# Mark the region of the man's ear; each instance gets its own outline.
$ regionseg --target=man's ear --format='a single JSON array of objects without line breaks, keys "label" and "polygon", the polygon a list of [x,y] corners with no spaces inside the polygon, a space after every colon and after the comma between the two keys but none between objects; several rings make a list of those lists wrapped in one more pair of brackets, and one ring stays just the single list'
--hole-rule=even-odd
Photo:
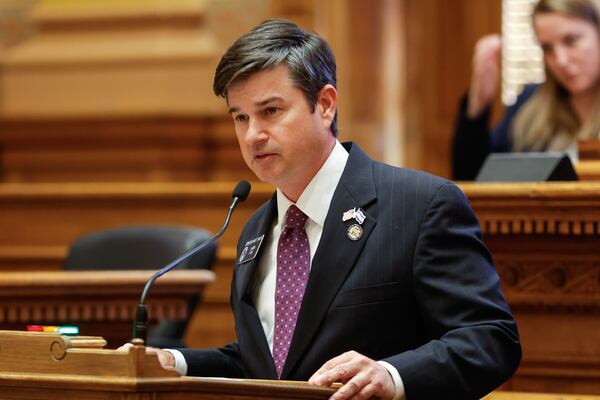
[{"label": "man's ear", "polygon": [[331,84],[327,84],[320,90],[317,96],[316,107],[315,111],[318,112],[324,123],[326,128],[329,129],[330,128],[336,114],[337,108],[337,91],[335,87]]}]

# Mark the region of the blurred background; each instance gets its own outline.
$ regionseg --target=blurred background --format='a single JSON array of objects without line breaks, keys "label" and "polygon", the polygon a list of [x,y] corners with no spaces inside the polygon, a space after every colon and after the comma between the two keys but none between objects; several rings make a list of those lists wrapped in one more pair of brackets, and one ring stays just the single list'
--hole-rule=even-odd
[{"label": "blurred background", "polygon": [[[82,181],[184,181],[253,178],[238,153],[237,146],[224,104],[211,93],[213,73],[219,57],[236,37],[267,18],[278,17],[290,19],[323,35],[331,44],[338,59],[341,140],[355,140],[375,158],[393,164],[419,168],[447,178],[450,174],[450,140],[458,100],[468,87],[473,45],[482,34],[501,31],[503,0],[331,0],[327,1],[305,0],[0,0],[0,180],[7,182]],[[515,0],[515,5],[529,0]]]}]

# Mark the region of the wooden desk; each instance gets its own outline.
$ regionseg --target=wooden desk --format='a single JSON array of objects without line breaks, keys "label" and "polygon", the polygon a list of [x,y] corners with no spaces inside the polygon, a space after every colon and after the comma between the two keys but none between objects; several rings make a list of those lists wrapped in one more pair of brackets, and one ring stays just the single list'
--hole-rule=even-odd
[{"label": "wooden desk", "polygon": [[496,391],[485,397],[481,400],[600,400],[600,396],[586,395],[553,394],[547,393],[536,393],[516,392]]},{"label": "wooden desk", "polygon": [[521,366],[508,387],[518,390],[565,393],[600,394],[600,182],[574,183],[508,184],[460,184],[469,198],[482,226],[485,241],[493,255],[505,295],[518,322],[524,353]]},{"label": "wooden desk", "polygon": [[581,161],[574,165],[576,172],[578,176],[581,181],[600,181],[600,160],[594,160],[594,161],[588,160],[590,161]]},{"label": "wooden desk", "polygon": [[600,141],[596,139],[591,139],[589,140],[578,140],[577,144],[579,156],[579,161],[574,166],[580,180],[585,180],[600,181]]},{"label": "wooden desk", "polygon": [[[135,308],[139,301],[144,285],[154,271],[39,271],[26,273],[16,272],[0,272],[0,329],[24,330],[27,324],[52,325],[78,325],[82,335],[102,335],[107,339],[109,347],[115,347],[130,341]],[[157,280],[148,295],[149,318],[154,322],[162,318],[181,319],[187,318],[188,296],[197,293],[214,280],[214,275],[211,271],[199,270],[172,271]]]}]

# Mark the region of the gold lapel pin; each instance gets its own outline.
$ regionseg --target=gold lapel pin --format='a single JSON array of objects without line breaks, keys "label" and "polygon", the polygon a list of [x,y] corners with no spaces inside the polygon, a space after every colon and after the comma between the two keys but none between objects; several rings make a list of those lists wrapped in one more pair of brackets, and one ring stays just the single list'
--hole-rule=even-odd
[{"label": "gold lapel pin", "polygon": [[362,237],[363,233],[363,229],[360,225],[356,224],[353,224],[348,227],[347,231],[347,235],[350,240],[355,241],[359,240]]}]

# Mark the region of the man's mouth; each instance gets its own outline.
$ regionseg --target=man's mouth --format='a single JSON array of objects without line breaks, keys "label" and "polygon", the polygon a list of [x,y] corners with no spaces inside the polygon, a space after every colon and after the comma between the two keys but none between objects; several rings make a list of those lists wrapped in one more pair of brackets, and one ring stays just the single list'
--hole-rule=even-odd
[{"label": "man's mouth", "polygon": [[274,155],[274,153],[257,153],[255,156],[256,159],[260,160],[265,159],[269,157]]}]

